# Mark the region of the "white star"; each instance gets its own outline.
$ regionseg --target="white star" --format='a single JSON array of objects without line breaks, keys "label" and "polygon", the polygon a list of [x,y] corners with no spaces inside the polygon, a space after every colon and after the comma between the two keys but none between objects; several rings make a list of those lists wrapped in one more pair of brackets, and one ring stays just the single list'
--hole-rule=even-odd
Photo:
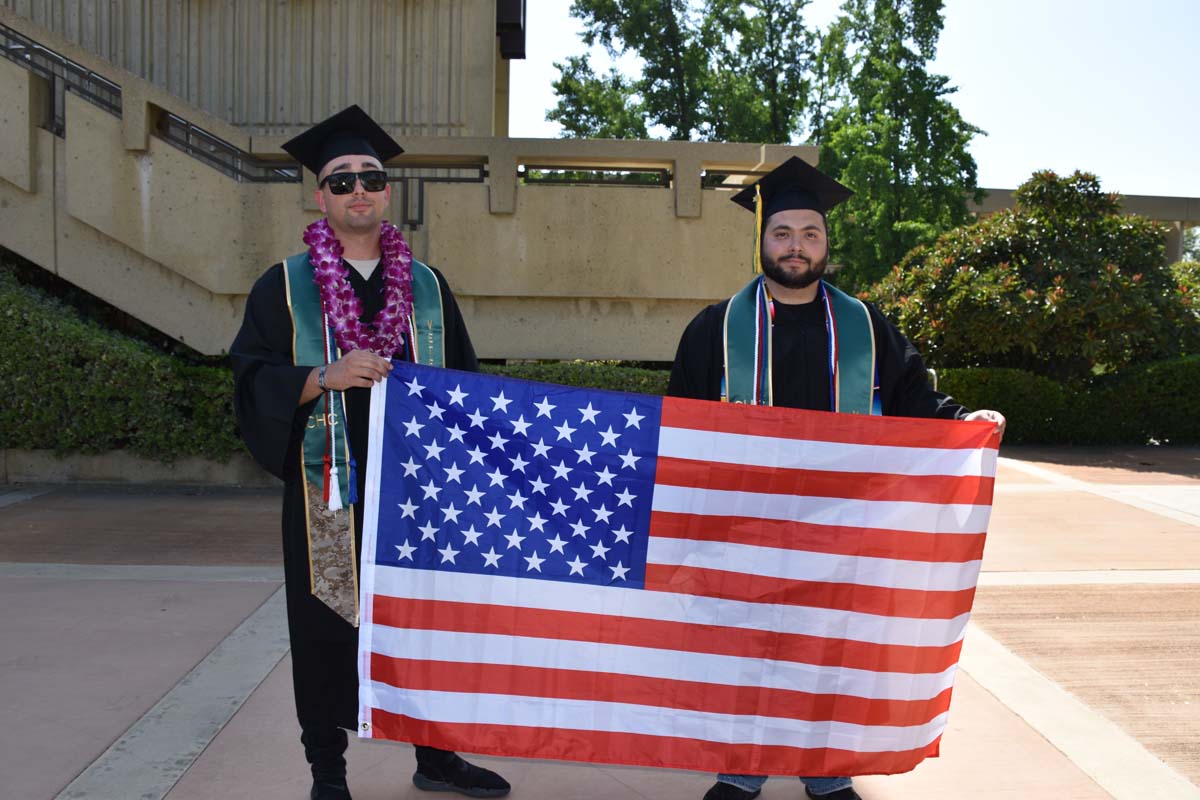
[{"label": "white star", "polygon": [[565,460],[563,460],[557,465],[552,467],[555,473],[555,477],[566,480],[568,475],[572,468],[565,465]]},{"label": "white star", "polygon": [[543,398],[542,403],[535,403],[534,405],[538,410],[538,417],[544,416],[550,419],[551,415],[551,411],[557,407],[549,403],[548,398]]},{"label": "white star", "polygon": [[453,404],[457,403],[460,407],[463,406],[463,400],[470,395],[461,390],[461,383],[455,387],[455,389],[448,392],[449,398],[449,404]]},{"label": "white star", "polygon": [[618,561],[618,565],[610,567],[613,572],[612,580],[624,580],[626,574],[630,568],[626,568],[622,566],[622,562]]},{"label": "white star", "polygon": [[568,421],[565,420],[560,426],[555,427],[555,430],[558,431],[558,440],[566,439],[567,441],[571,441],[571,435],[577,430],[570,427]]},{"label": "white star", "polygon": [[446,546],[438,551],[442,556],[442,563],[455,563],[455,558],[459,552],[453,549],[450,543],[447,543]]},{"label": "white star", "polygon": [[516,549],[520,550],[521,544],[526,537],[521,536],[516,530],[504,537],[508,543],[508,549]]},{"label": "white star", "polygon": [[535,512],[534,516],[529,518],[528,521],[530,526],[530,530],[537,530],[544,533],[544,525],[547,520],[541,517],[539,512]]},{"label": "white star", "polygon": [[569,506],[560,500],[556,500],[551,503],[551,506],[553,513],[565,516]]},{"label": "white star", "polygon": [[427,453],[427,459],[436,459],[440,461],[440,454],[445,449],[434,442],[424,446]]},{"label": "white star", "polygon": [[411,518],[415,519],[415,511],[417,510],[418,506],[412,503],[410,499],[406,499],[405,503],[397,505],[402,511],[402,518]]},{"label": "white star", "polygon": [[477,463],[483,466],[485,453],[477,445],[472,449],[467,451],[470,458],[470,463],[473,464]]},{"label": "white star", "polygon": [[585,462],[591,464],[591,459],[595,454],[595,452],[590,450],[586,444],[580,449],[576,449],[575,452],[580,463]]},{"label": "white star", "polygon": [[420,467],[411,456],[407,461],[401,465],[405,471],[404,477],[415,476]]},{"label": "white star", "polygon": [[584,562],[576,555],[573,561],[567,562],[567,563],[570,568],[570,574],[577,574],[583,577],[584,571],[584,567],[586,566],[586,562]]},{"label": "white star", "polygon": [[545,491],[549,484],[543,481],[539,476],[535,476],[534,480],[530,484],[532,494],[533,493],[545,495]]},{"label": "white star", "polygon": [[470,490],[466,490],[467,502],[469,504],[475,504],[481,506],[481,499],[485,493],[477,489],[477,483]]},{"label": "white star", "polygon": [[586,422],[595,423],[595,417],[600,413],[599,410],[593,408],[592,404],[589,402],[586,409],[579,409],[582,416],[581,422]]},{"label": "white star", "polygon": [[424,386],[419,384],[415,376],[410,383],[405,384],[409,390],[408,396],[417,395],[425,388]]},{"label": "white star", "polygon": [[534,451],[534,455],[548,458],[548,451],[550,447],[544,444],[544,437],[539,439],[539,443],[532,445]]},{"label": "white star", "polygon": [[627,467],[636,470],[636,462],[642,457],[633,455],[632,449],[630,448],[625,455],[619,455],[620,460],[621,458],[623,468]]},{"label": "white star", "polygon": [[604,560],[606,559],[606,555],[610,548],[606,547],[601,541],[591,546],[593,553],[593,558],[598,558]]},{"label": "white star", "polygon": [[551,548],[550,553],[558,552],[565,555],[564,547],[568,541],[562,539],[557,533],[553,539],[547,541]]},{"label": "white star", "polygon": [[471,427],[476,427],[483,428],[486,418],[477,408],[476,411],[471,414],[467,415],[471,422]]},{"label": "white star", "polygon": [[599,472],[595,474],[598,479],[598,485],[604,484],[612,486],[612,478],[615,477],[615,473],[610,472],[606,466]]},{"label": "white star", "polygon": [[571,488],[575,494],[575,500],[582,500],[587,503],[590,494],[594,491],[586,487],[581,481],[580,486]]},{"label": "white star", "polygon": [[510,399],[506,399],[502,390],[499,395],[491,398],[493,405],[493,411],[499,411],[506,414],[507,412],[507,406],[512,402]]},{"label": "white star", "polygon": [[412,554],[417,548],[414,546],[409,545],[407,540],[401,545],[397,545],[396,547],[399,552],[398,559],[401,560],[407,559],[412,560]]},{"label": "white star", "polygon": [[515,493],[507,496],[511,504],[509,509],[519,508],[523,509],[523,505],[528,498],[524,497],[518,489]]},{"label": "white star", "polygon": [[436,499],[442,488],[436,484],[432,478],[426,485],[420,487],[424,493],[424,499]]},{"label": "white star", "polygon": [[419,438],[420,434],[420,430],[424,427],[424,423],[418,423],[414,415],[412,420],[403,424],[406,429],[406,435],[414,436]]},{"label": "white star", "polygon": [[616,448],[616,441],[620,434],[613,431],[611,424],[606,431],[600,433],[602,440],[602,445],[610,445]]},{"label": "white star", "polygon": [[514,471],[519,471],[523,473],[529,462],[525,461],[519,453],[515,458],[509,459],[513,467]]},{"label": "white star", "polygon": [[618,506],[626,505],[632,508],[633,504],[632,501],[637,498],[625,488],[622,492],[617,494],[616,496],[619,501]]},{"label": "white star", "polygon": [[465,431],[463,431],[456,423],[448,429],[447,430],[450,435],[450,442],[456,442],[465,443],[464,438]]},{"label": "white star", "polygon": [[464,471],[464,470],[457,467],[457,463],[456,462],[446,469],[446,481],[449,482],[451,481],[461,483],[460,478]]},{"label": "white star", "polygon": [[498,568],[501,555],[496,553],[493,546],[488,553],[481,554],[485,560],[485,567],[490,566]]},{"label": "white star", "polygon": [[489,487],[494,486],[502,486],[506,476],[503,475],[497,467],[493,472],[487,474],[490,480]]},{"label": "white star", "polygon": [[586,533],[590,527],[582,523],[582,520],[579,521],[571,524],[572,532],[573,537],[578,536],[586,539]]},{"label": "white star", "polygon": [[476,530],[472,524],[470,527],[462,532],[465,538],[464,544],[472,544],[477,545],[478,540],[482,533]]},{"label": "white star", "polygon": [[428,521],[426,524],[418,528],[422,533],[422,541],[427,540],[436,541],[437,528],[430,523]]},{"label": "white star", "polygon": [[610,518],[614,512],[607,510],[605,506],[601,505],[598,509],[594,509],[593,512],[596,517],[596,522],[608,524]]},{"label": "white star", "polygon": [[505,438],[498,432],[491,437],[488,437],[491,443],[491,449],[498,449],[503,451],[504,446],[508,443],[509,440]]},{"label": "white star", "polygon": [[458,522],[458,517],[462,512],[455,507],[453,503],[441,510],[444,516],[444,522]]},{"label": "white star", "polygon": [[484,514],[488,521],[488,527],[500,527],[500,525],[503,515],[494,507],[492,511]]},{"label": "white star", "polygon": [[429,411],[430,418],[434,418],[443,419],[444,409],[435,401],[431,404],[427,404],[426,406]]},{"label": "white star", "polygon": [[622,415],[626,420],[626,428],[631,427],[638,428],[640,431],[640,420],[645,419],[644,415],[639,415],[635,406],[631,411]]},{"label": "white star", "polygon": [[541,564],[546,560],[539,557],[536,551],[530,556],[525,556],[524,558],[528,563],[527,571],[536,571],[541,572]]},{"label": "white star", "polygon": [[612,532],[616,538],[616,543],[629,543],[629,537],[632,535],[633,531],[628,530],[623,524],[619,529],[612,531]]},{"label": "white star", "polygon": [[517,420],[513,422],[514,433],[517,435],[523,436],[527,435],[527,431],[532,423],[525,421],[522,414]]}]

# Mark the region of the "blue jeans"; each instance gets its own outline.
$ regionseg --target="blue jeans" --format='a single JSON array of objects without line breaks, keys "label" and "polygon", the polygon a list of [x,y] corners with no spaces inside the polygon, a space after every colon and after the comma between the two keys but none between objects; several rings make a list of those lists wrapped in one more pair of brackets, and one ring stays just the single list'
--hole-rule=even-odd
[{"label": "blue jeans", "polygon": [[[823,795],[849,787],[853,784],[851,777],[801,777],[800,779],[814,795]],[[760,790],[767,780],[767,776],[741,775],[720,773],[717,777],[717,781],[731,784],[741,789],[751,792]]]}]

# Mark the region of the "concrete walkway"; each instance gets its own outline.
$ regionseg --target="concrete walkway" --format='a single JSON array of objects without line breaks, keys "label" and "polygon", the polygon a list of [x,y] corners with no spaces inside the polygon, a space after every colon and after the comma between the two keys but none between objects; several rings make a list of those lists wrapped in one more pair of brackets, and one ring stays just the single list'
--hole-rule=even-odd
[{"label": "concrete walkway", "polygon": [[[277,492],[0,484],[0,642],[0,716],[0,797],[22,800],[49,798],[292,800],[306,799],[309,784],[294,715],[279,562]],[[1010,448],[1004,451],[980,589],[964,648],[942,755],[901,776],[859,778],[856,784],[866,800],[934,798],[1200,799],[1200,449],[1061,451]],[[480,758],[512,781],[514,798],[700,800],[712,777],[696,773]],[[411,787],[412,753],[407,745],[353,741],[349,752],[351,788],[357,800],[427,797]],[[765,800],[803,797],[798,782],[774,778],[762,793]]]}]

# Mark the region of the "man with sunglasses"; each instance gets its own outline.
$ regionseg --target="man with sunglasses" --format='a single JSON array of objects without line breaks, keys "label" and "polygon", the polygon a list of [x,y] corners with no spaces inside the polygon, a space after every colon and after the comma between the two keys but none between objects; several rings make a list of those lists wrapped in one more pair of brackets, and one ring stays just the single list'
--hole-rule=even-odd
[{"label": "man with sunglasses", "polygon": [[[384,221],[391,193],[383,163],[403,150],[360,108],[353,105],[286,143],[284,149],[318,177],[317,204],[325,216],[308,227],[303,239],[310,248],[270,268],[250,290],[243,324],[230,350],[235,374],[235,407],[240,431],[256,461],[284,481],[283,532],[285,577],[295,699],[304,749],[313,777],[311,800],[349,800],[346,771],[347,730],[370,725],[358,719],[357,623],[357,569],[362,529],[361,499],[365,488],[370,387],[387,376],[394,358],[465,370],[477,370],[475,353],[454,296],[441,273],[413,259],[399,231]],[[414,784],[421,789],[457,792],[475,798],[507,795],[510,785],[494,772],[475,766],[446,750],[417,745]]]}]

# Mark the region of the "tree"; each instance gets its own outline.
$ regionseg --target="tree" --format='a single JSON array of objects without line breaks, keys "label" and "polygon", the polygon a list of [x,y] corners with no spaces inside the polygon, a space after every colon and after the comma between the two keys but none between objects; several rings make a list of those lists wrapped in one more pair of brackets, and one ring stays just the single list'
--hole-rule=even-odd
[{"label": "tree", "polygon": [[930,364],[945,367],[1014,367],[1060,380],[1084,378],[1098,372],[1109,372],[1194,349],[1200,334],[1200,322],[1184,301],[1175,278],[1164,264],[1166,227],[1149,219],[1121,213],[1119,197],[1103,192],[1095,175],[1078,172],[1066,177],[1039,171],[1015,192],[1016,207],[943,234],[933,245],[917,247],[869,293],[927,357]]},{"label": "tree", "polygon": [[943,22],[941,0],[846,0],[841,15],[824,39],[819,59],[818,97],[813,110],[814,143],[821,146],[820,168],[854,190],[855,196],[828,216],[834,261],[845,268],[839,280],[845,288],[863,288],[876,280],[916,245],[932,242],[940,233],[968,220],[967,198],[981,199],[975,163],[966,147],[979,129],[967,123],[946,97],[954,92],[947,77],[929,73],[925,64],[934,57]]}]

